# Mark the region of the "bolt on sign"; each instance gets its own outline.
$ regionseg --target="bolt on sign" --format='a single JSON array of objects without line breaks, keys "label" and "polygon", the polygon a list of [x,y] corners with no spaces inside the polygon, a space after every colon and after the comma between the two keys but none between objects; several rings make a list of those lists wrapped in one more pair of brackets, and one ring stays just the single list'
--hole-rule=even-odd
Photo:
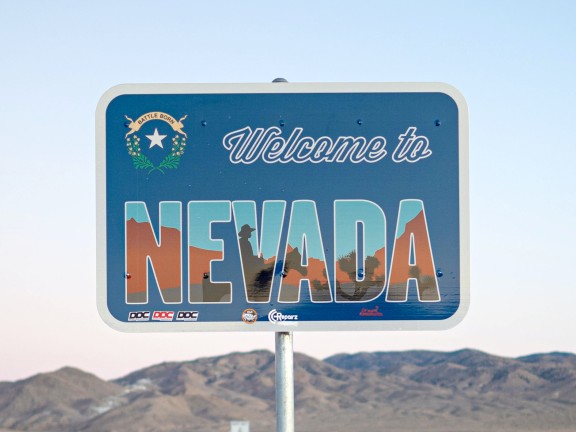
[{"label": "bolt on sign", "polygon": [[273,83],[262,84],[121,85],[104,93],[97,108],[97,167],[98,305],[101,316],[112,327],[126,331],[259,331],[439,329],[452,327],[463,318],[469,303],[468,150],[467,105],[459,92],[446,84],[322,84]]}]

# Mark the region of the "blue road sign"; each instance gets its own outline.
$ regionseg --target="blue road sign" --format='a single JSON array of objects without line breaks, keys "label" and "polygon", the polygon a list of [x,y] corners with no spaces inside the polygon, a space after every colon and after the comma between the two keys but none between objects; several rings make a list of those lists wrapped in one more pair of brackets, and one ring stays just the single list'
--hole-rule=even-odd
[{"label": "blue road sign", "polygon": [[453,326],[463,318],[469,303],[468,177],[467,110],[464,98],[453,88],[443,84],[274,84],[170,85],[126,85],[115,87],[104,94],[97,109],[98,305],[101,316],[112,327],[126,331],[260,331],[441,329]]}]

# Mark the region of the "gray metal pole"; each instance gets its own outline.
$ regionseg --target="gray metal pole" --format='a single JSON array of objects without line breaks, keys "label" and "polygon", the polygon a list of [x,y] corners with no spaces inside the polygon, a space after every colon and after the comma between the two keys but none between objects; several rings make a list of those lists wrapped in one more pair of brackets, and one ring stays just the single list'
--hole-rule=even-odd
[{"label": "gray metal pole", "polygon": [[[291,332],[275,332],[275,382],[276,386],[275,390],[276,398],[276,432],[294,432],[294,379],[293,356],[293,338]],[[272,83],[284,83],[288,82],[285,78],[275,78]]]},{"label": "gray metal pole", "polygon": [[293,343],[292,332],[275,332],[275,370],[276,392],[276,432],[294,432],[294,379],[293,356]]}]

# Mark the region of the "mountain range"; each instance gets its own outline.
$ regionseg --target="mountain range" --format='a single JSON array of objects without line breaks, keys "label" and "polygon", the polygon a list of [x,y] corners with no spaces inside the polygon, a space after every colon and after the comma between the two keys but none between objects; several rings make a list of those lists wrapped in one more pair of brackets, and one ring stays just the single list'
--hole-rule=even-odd
[{"label": "mountain range", "polygon": [[[576,432],[576,355],[567,353],[536,354],[517,358],[507,358],[467,349],[453,352],[416,351],[339,354],[321,361],[299,353],[294,354],[296,414],[296,430],[300,432],[369,431],[416,432],[545,431]],[[0,382],[0,431],[69,432],[76,431],[99,432],[230,431],[229,422],[235,420],[250,421],[250,432],[271,431],[275,429],[275,361],[273,352],[254,351],[184,362],[167,362],[139,370],[119,379],[107,381],[80,370],[68,367],[15,382]]]}]

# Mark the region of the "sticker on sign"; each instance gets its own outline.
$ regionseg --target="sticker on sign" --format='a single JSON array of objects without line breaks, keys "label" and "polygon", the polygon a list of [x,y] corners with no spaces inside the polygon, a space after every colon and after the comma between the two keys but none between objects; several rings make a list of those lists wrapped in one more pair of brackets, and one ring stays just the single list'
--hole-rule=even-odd
[{"label": "sticker on sign", "polygon": [[468,123],[466,103],[460,93],[449,85],[433,83],[311,84],[283,83],[279,84],[129,85],[114,87],[103,95],[97,109],[97,159],[98,305],[101,316],[112,327],[126,331],[278,331],[279,325],[289,325],[291,330],[428,330],[450,328],[464,317],[469,304]]}]

